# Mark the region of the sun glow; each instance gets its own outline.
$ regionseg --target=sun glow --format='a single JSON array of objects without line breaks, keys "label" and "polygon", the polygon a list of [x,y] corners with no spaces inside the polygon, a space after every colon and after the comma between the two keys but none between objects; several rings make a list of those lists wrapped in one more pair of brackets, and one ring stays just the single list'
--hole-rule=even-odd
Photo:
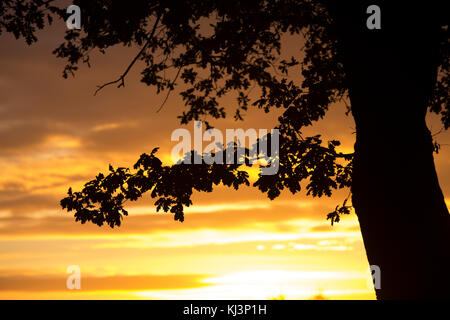
[{"label": "sun glow", "polygon": [[279,299],[280,296],[284,299],[314,299],[319,296],[326,299],[331,298],[353,298],[359,295],[370,295],[371,292],[369,288],[359,287],[350,285],[351,288],[339,289],[337,283],[344,281],[350,282],[367,278],[368,274],[360,272],[305,271],[271,270],[254,270],[250,271],[238,272],[207,278],[200,281],[210,285],[205,287],[199,288],[179,290],[145,291],[134,292],[137,296],[149,299],[240,299]]}]

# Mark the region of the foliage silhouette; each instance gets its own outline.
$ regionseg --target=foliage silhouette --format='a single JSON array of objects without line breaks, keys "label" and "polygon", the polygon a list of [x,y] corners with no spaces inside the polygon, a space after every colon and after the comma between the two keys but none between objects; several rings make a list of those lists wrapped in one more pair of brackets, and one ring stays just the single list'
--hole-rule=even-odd
[{"label": "foliage silhouette", "polygon": [[[448,213],[436,176],[432,154],[439,147],[433,141],[424,121],[427,110],[441,115],[444,128],[450,127],[448,22],[441,2],[416,6],[404,1],[355,1],[341,2],[326,0],[223,1],[219,0],[151,1],[137,0],[132,2],[80,0],[73,3],[82,7],[82,31],[68,30],[64,42],[53,51],[55,55],[68,61],[62,76],[74,75],[80,63],[90,64],[90,55],[93,50],[104,52],[115,45],[134,46],[141,49],[119,78],[98,87],[96,95],[110,85],[124,86],[128,72],[138,60],[144,63],[141,81],[168,95],[179,83],[188,88],[179,92],[187,108],[179,117],[182,124],[207,117],[217,119],[228,116],[218,100],[226,95],[237,94],[237,107],[233,116],[240,121],[250,106],[268,112],[275,108],[284,109],[277,127],[280,131],[279,172],[272,176],[260,176],[253,185],[273,199],[286,189],[293,193],[301,191],[301,182],[307,181],[306,192],[316,197],[331,196],[334,189],[351,187],[352,203],[358,216],[369,262],[381,266],[386,285],[376,293],[380,299],[402,298],[449,297],[450,278],[446,266],[450,259],[447,248],[450,229]],[[132,169],[110,167],[109,175],[100,174],[79,192],[72,191],[60,202],[63,208],[74,212],[77,221],[118,226],[126,212],[122,205],[128,200],[135,201],[148,191],[157,208],[174,214],[175,220],[183,221],[183,207],[193,204],[190,198],[194,190],[210,192],[218,184],[236,188],[249,184],[248,175],[239,165],[162,165],[154,150],[149,154],[143,154]],[[4,30],[24,39],[30,44],[37,41],[35,33],[55,16],[66,19],[66,12],[51,1],[17,1],[3,1],[0,5],[0,32]],[[356,122],[355,154],[344,154],[336,150],[340,141],[323,142],[321,136],[304,137],[301,130],[323,118],[331,104],[344,101]],[[283,34],[302,35],[305,40],[303,59],[281,59],[281,38]],[[379,4],[383,11],[382,30],[369,31],[365,26],[366,9],[373,2]],[[326,217],[334,223],[350,210],[347,200]],[[300,67],[303,78],[301,85],[290,79],[293,70]],[[259,97],[252,102],[249,93],[254,86],[259,89]],[[166,77],[170,70],[176,75],[172,78]],[[414,278],[414,285],[407,281]]]}]

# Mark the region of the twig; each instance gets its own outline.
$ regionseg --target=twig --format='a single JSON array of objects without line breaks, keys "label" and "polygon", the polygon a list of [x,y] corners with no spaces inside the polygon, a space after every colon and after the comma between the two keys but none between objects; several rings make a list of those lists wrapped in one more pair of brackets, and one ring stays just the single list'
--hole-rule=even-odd
[{"label": "twig", "polygon": [[101,90],[105,87],[119,82],[118,88],[126,86],[125,85],[125,81],[124,81],[126,76],[140,56],[143,54],[152,39],[155,32],[157,26],[162,15],[158,15],[148,40],[147,41],[139,52],[134,58],[128,66],[124,73],[117,79],[113,81],[111,81],[100,86],[97,86],[97,90],[95,91],[94,96]]},{"label": "twig", "polygon": [[172,88],[169,88],[165,98],[164,100],[158,109],[157,109],[156,113],[159,113],[165,104],[168,99],[171,92],[173,90],[173,86],[178,78],[179,75],[182,68],[182,66],[180,66],[176,75],[173,81],[172,82],[171,86]]},{"label": "twig", "polygon": [[442,128],[437,132],[431,135],[433,137],[434,137],[442,133],[445,129],[444,127],[440,127]]}]

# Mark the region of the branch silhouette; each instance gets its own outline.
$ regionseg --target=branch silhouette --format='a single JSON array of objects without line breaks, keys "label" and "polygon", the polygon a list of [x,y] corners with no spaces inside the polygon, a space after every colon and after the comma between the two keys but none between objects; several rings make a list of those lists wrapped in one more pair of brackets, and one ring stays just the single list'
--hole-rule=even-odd
[{"label": "branch silhouette", "polygon": [[111,81],[97,87],[97,89],[94,93],[94,97],[100,91],[104,88],[110,85],[116,84],[116,83],[120,82],[120,83],[117,88],[124,87],[125,85],[125,78],[128,73],[141,55],[144,53],[150,43],[150,42],[153,37],[160,19],[162,15],[158,15],[154,24],[151,32],[147,41],[125,70],[119,78],[113,81]]}]

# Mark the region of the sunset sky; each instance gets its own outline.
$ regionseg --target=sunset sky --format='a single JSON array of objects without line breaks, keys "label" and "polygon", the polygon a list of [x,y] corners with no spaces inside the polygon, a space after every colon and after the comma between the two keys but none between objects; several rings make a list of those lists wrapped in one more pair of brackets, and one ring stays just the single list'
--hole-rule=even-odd
[{"label": "sunset sky", "polygon": [[[331,299],[375,299],[374,291],[368,286],[368,264],[356,216],[352,214],[333,227],[325,216],[348,195],[348,190],[336,192],[332,198],[311,198],[302,193],[294,195],[286,192],[272,202],[254,188],[248,187],[236,191],[220,187],[211,193],[193,194],[194,205],[186,210],[185,223],[175,222],[171,214],[156,213],[150,196],[126,206],[130,214],[119,228],[76,223],[72,215],[62,210],[58,204],[70,187],[77,191],[98,173],[108,171],[108,165],[128,167],[133,165],[141,154],[159,146],[158,156],[169,164],[171,148],[177,143],[169,141],[172,131],[181,127],[177,118],[184,107],[178,95],[173,93],[161,111],[155,112],[165,98],[138,81],[143,65],[137,64],[127,77],[125,88],[107,87],[94,98],[93,93],[98,85],[118,78],[139,48],[115,48],[104,55],[93,55],[91,68],[81,67],[75,78],[64,80],[61,75],[65,63],[50,53],[60,44],[65,31],[63,24],[59,23],[39,34],[39,42],[30,47],[5,33],[0,40],[0,299],[270,299],[283,297],[287,299],[310,299],[318,295]],[[328,139],[340,139],[343,143],[340,150],[349,152],[353,150],[354,126],[351,116],[345,116],[344,105],[334,105],[324,120],[305,131],[312,134],[321,133]],[[272,129],[276,124],[277,114],[248,111],[244,122],[235,122],[232,118],[213,122],[217,128]],[[436,137],[443,149],[435,158],[441,186],[446,196],[450,196],[450,135],[444,131]],[[81,267],[81,290],[66,289],[67,269],[71,264]],[[303,41],[299,36],[284,39],[284,53],[299,56]],[[430,119],[431,132],[438,132],[441,127],[436,119]],[[222,102],[231,108],[236,102],[231,98]],[[193,132],[193,123],[183,127]],[[300,75],[292,75],[300,82]]]}]

